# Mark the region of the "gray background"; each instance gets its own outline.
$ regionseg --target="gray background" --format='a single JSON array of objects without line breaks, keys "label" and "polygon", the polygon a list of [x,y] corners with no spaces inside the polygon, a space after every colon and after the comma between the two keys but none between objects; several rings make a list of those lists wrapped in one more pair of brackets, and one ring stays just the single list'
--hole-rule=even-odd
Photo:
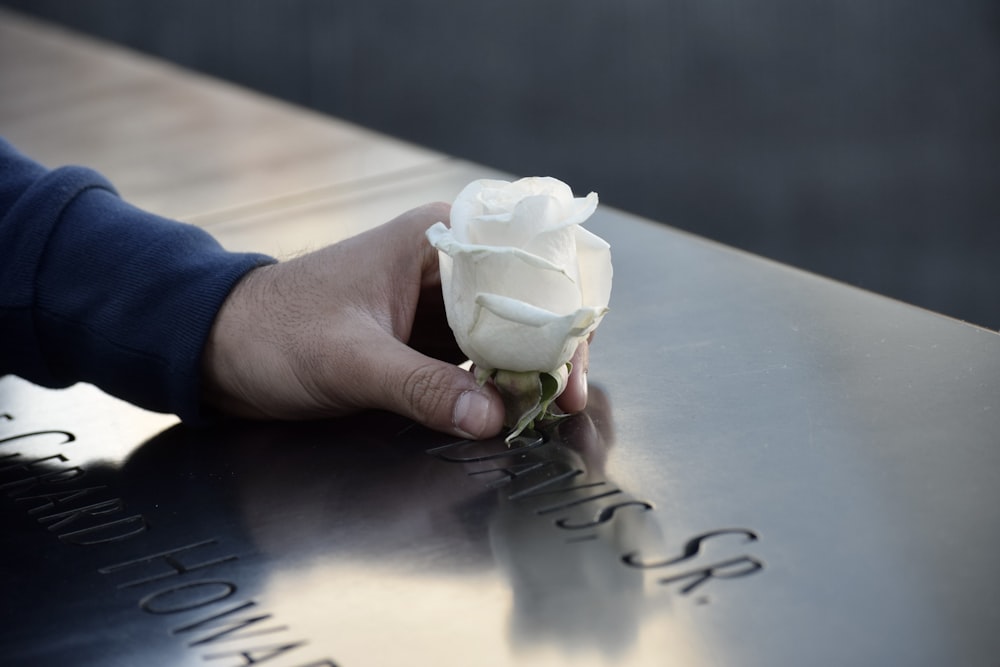
[{"label": "gray background", "polygon": [[557,175],[581,193],[597,189],[604,202],[791,264],[991,328],[1000,327],[1000,4],[992,0],[918,2],[898,0],[775,0],[764,4],[740,1],[568,0],[448,1],[278,0],[8,0],[0,4],[57,21],[227,79],[450,153],[522,175]]}]

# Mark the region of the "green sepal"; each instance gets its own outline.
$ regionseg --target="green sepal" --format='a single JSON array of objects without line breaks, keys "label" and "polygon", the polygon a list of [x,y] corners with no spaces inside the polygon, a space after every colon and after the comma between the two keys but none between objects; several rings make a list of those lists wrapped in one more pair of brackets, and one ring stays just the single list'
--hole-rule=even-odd
[{"label": "green sepal", "polygon": [[495,375],[495,369],[485,369],[479,366],[473,366],[473,373],[479,387],[483,386]]},{"label": "green sepal", "polygon": [[561,418],[566,415],[554,413],[549,409],[555,399],[563,392],[572,366],[568,363],[552,372],[517,372],[498,370],[492,373],[492,379],[504,402],[505,412],[505,426],[511,429],[505,440],[508,445],[525,429],[533,428],[535,424]]}]

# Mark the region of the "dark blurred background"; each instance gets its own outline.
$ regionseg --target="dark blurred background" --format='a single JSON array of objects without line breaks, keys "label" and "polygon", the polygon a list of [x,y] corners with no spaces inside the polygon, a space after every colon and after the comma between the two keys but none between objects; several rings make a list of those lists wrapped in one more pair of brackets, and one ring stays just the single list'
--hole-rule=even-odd
[{"label": "dark blurred background", "polygon": [[569,182],[579,194],[596,189],[604,202],[744,249],[987,327],[1000,328],[1000,6],[998,0],[774,0],[762,4],[736,0],[397,0],[0,0],[4,4],[372,128],[520,175],[552,175]]}]

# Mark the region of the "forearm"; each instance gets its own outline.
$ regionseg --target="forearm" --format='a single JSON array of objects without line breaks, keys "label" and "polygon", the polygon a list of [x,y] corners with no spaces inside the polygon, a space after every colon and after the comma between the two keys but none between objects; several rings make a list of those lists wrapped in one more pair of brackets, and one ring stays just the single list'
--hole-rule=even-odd
[{"label": "forearm", "polygon": [[122,201],[103,177],[81,167],[47,171],[0,144],[3,166],[0,229],[4,265],[0,272],[0,315],[6,339],[0,369],[47,386],[65,386],[81,380],[92,383],[108,392],[149,409],[177,413],[186,418],[195,418],[199,410],[200,361],[204,343],[219,307],[238,280],[252,268],[274,261],[264,256],[228,253],[204,230],[146,213]]}]

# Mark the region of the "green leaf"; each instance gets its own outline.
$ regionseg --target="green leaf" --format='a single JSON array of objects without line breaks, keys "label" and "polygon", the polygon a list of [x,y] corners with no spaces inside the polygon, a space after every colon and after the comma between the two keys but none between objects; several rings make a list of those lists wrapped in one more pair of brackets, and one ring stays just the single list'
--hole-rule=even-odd
[{"label": "green leaf", "polygon": [[505,409],[505,425],[512,429],[506,438],[508,445],[526,429],[535,427],[535,423],[560,419],[566,415],[554,413],[548,409],[565,388],[572,366],[568,364],[552,372],[517,372],[498,370],[492,376],[494,384],[503,398]]}]

